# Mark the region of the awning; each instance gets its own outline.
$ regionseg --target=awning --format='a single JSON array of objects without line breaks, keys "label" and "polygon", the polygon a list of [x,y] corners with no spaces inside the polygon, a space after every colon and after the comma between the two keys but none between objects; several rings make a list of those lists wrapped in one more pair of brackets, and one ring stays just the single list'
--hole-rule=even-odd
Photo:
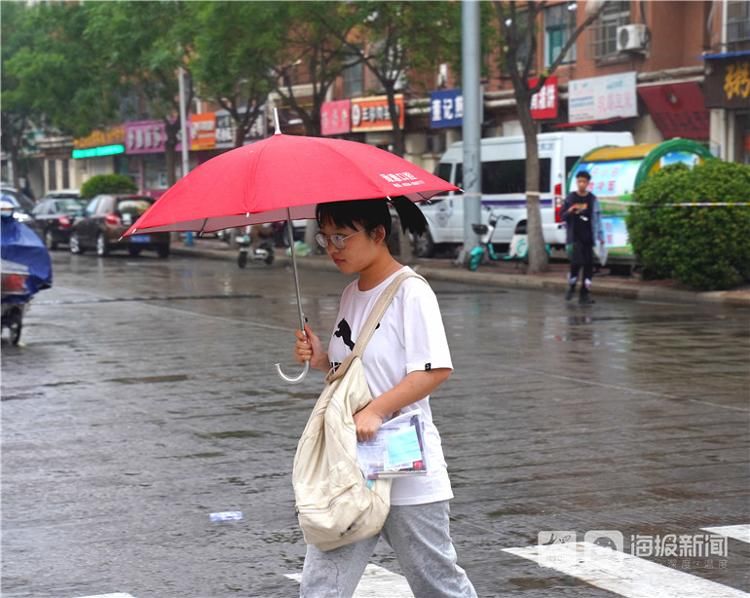
[{"label": "awning", "polygon": [[602,125],[620,121],[625,120],[624,118],[618,118],[613,118],[601,120],[594,120],[571,123],[559,123],[552,125],[556,129],[569,129],[584,126]]},{"label": "awning", "polygon": [[705,54],[701,57],[705,60],[711,60],[731,58],[741,57],[746,56],[750,56],[750,50],[740,50],[738,51],[732,51],[720,53],[709,54]]},{"label": "awning", "polygon": [[705,107],[703,94],[698,83],[692,82],[638,87],[637,91],[647,108],[657,127],[666,139],[677,137],[702,141],[709,139],[709,112]]}]

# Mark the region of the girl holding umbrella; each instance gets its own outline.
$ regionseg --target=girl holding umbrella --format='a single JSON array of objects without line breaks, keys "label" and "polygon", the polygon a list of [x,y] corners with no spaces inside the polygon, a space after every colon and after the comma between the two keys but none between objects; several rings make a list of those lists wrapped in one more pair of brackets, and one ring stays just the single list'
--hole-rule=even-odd
[{"label": "girl holding umbrella", "polygon": [[[415,596],[429,598],[473,598],[476,593],[464,570],[457,563],[457,555],[449,533],[449,501],[453,496],[438,431],[432,420],[429,395],[451,375],[452,364],[439,306],[434,292],[422,279],[408,278],[401,286],[366,348],[363,357],[366,379],[375,399],[354,416],[359,441],[372,439],[384,421],[400,412],[420,411],[424,420],[428,474],[394,479],[391,490],[391,508],[381,534],[392,548]],[[308,324],[296,333],[295,358],[325,372],[342,362],[353,349],[359,332],[382,291],[400,274],[411,269],[395,260],[387,247],[392,225],[388,201],[383,199],[320,203],[315,212],[320,231],[316,238],[342,273],[359,276],[343,290],[334,332],[326,349]],[[308,544],[301,582],[301,597],[352,596],[378,540],[377,536],[325,552]],[[428,226],[419,208],[405,197],[392,200],[405,231],[421,235]]]}]

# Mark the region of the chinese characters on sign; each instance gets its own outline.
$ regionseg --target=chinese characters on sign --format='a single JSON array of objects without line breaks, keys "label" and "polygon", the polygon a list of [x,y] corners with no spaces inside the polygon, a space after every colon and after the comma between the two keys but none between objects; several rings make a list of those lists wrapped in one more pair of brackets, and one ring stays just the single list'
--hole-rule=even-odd
[{"label": "chinese characters on sign", "polygon": [[[154,120],[150,121],[138,121],[125,123],[125,145],[127,154],[163,153],[165,150],[166,134],[164,122],[160,120]],[[176,149],[181,149],[181,144],[178,143]]]},{"label": "chinese characters on sign", "polygon": [[750,62],[731,64],[727,66],[724,81],[723,89],[727,99],[732,100],[735,96],[747,99],[750,98]]},{"label": "chinese characters on sign", "polygon": [[326,102],[321,106],[321,134],[325,136],[350,133],[351,127],[350,117],[351,109],[351,103],[349,99],[345,100]]},{"label": "chinese characters on sign", "polygon": [[431,128],[437,128],[458,127],[462,126],[463,116],[463,96],[461,90],[457,89],[445,90],[434,91],[430,93],[430,124]]},{"label": "chinese characters on sign", "polygon": [[628,118],[637,116],[636,85],[636,73],[633,71],[614,75],[569,81],[569,123],[575,123],[586,122],[619,118]]},{"label": "chinese characters on sign", "polygon": [[190,150],[202,150],[213,149],[216,145],[216,121],[215,112],[190,115],[190,122],[191,141]]},{"label": "chinese characters on sign", "polygon": [[78,138],[74,139],[73,148],[80,149],[91,148],[123,143],[125,138],[125,129],[122,125],[105,130],[96,130],[84,138]]},{"label": "chinese characters on sign", "polygon": [[[236,125],[234,120],[229,112],[225,110],[220,110],[215,113],[216,124],[215,137],[215,148],[235,148]],[[265,109],[265,105],[260,107],[258,116],[254,121],[244,137],[243,145],[264,138],[266,133]],[[239,110],[242,117],[245,113],[247,109],[243,108]]]},{"label": "chinese characters on sign", "polygon": [[[537,93],[532,96],[530,105],[532,118],[536,120],[556,119],[558,115],[559,97],[557,91],[557,80],[556,76],[551,76],[546,79],[544,84]],[[529,80],[529,85],[532,87],[536,85],[538,78],[533,78]]]},{"label": "chinese characters on sign", "polygon": [[[388,131],[393,129],[390,113],[386,96],[375,96],[377,97],[356,98],[351,100],[351,132]],[[403,94],[394,96],[399,129],[403,129],[405,124],[405,108]]]}]

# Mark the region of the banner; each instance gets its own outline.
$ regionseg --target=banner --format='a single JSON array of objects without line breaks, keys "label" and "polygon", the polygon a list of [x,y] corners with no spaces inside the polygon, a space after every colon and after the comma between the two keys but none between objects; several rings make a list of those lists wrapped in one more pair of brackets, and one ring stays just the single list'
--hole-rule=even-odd
[{"label": "banner", "polygon": [[191,150],[209,150],[215,148],[216,144],[216,117],[213,111],[208,113],[194,114],[190,116]]},{"label": "banner", "polygon": [[[557,86],[557,76],[551,76],[546,79],[544,84],[537,93],[532,96],[530,103],[531,115],[534,120],[543,120],[556,119],[558,116],[559,102],[559,96]],[[532,87],[537,84],[538,78],[531,78],[528,85]]]},{"label": "banner", "polygon": [[569,123],[576,123],[634,117],[638,116],[636,96],[636,73],[633,71],[614,75],[575,80],[569,81]]},{"label": "banner", "polygon": [[323,103],[321,110],[321,134],[325,136],[350,133],[351,129],[351,121],[350,117],[351,111],[351,102],[347,98],[346,100],[332,101]]},{"label": "banner", "polygon": [[463,118],[463,95],[460,89],[434,91],[430,93],[430,128],[462,127]]},{"label": "banner", "polygon": [[[351,132],[389,131],[393,129],[388,107],[387,96],[373,96],[375,97],[356,98],[351,100]],[[403,129],[405,125],[405,111],[404,98],[402,94],[395,95],[395,101],[399,128]]]}]

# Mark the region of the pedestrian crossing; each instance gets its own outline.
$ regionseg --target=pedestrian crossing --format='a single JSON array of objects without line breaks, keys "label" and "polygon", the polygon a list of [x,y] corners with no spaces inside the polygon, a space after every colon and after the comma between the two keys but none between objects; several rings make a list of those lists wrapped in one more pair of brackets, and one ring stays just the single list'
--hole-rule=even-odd
[{"label": "pedestrian crossing", "polygon": [[[750,598],[750,593],[710,580],[705,577],[658,563],[654,561],[590,541],[585,540],[507,548],[500,549],[505,553],[534,562],[540,566],[580,580],[605,592],[601,596],[618,596],[629,598]],[[414,598],[405,577],[375,564],[368,564],[352,598]],[[700,528],[704,532],[723,537],[732,542],[750,543],[750,524]],[[128,593],[112,593],[78,597],[79,598],[138,598]],[[299,583],[301,579],[301,573],[288,573],[283,576],[288,580]],[[534,597],[547,596],[537,589]],[[550,598],[556,596],[556,590],[549,589]],[[733,545],[729,543],[727,553],[731,555]],[[475,580],[478,586],[482,586],[482,580]]]},{"label": "pedestrian crossing", "polygon": [[529,546],[524,548],[505,548],[505,552],[537,562],[541,566],[551,568],[595,586],[626,598],[703,598],[748,598],[748,593],[638,557],[590,542],[567,542],[558,544]]},{"label": "pedestrian crossing", "polygon": [[[413,598],[413,595],[406,580],[403,576],[393,573],[382,567],[372,564],[368,564],[355,592],[352,598]],[[301,580],[301,574],[289,574],[285,576],[298,582]]]}]

